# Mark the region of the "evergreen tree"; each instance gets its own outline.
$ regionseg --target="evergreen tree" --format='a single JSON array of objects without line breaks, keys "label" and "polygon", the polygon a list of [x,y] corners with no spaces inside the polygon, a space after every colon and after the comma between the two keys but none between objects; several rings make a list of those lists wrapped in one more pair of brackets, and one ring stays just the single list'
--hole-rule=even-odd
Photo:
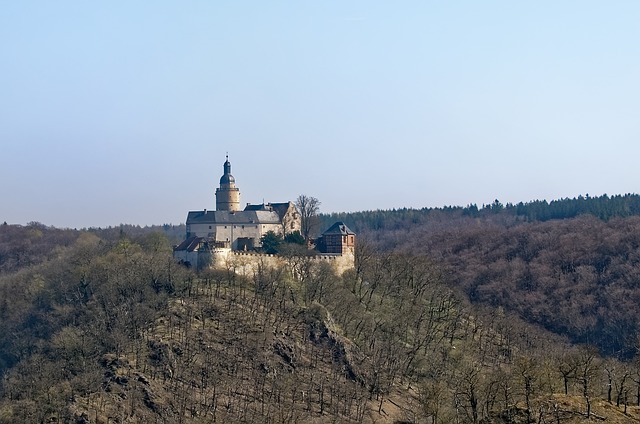
[{"label": "evergreen tree", "polygon": [[284,241],[282,235],[276,233],[272,231],[269,231],[263,235],[260,240],[261,242],[263,251],[268,254],[277,254],[281,245],[282,245]]}]

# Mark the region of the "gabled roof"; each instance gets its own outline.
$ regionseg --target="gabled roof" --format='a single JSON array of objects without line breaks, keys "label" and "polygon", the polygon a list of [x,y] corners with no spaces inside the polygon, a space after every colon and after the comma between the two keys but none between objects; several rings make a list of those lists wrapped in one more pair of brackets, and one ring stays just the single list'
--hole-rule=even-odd
[{"label": "gabled roof", "polygon": [[278,224],[281,222],[276,212],[272,211],[228,211],[205,211],[190,211],[187,217],[186,224],[260,224]]},{"label": "gabled roof", "polygon": [[283,220],[286,214],[291,207],[295,208],[292,202],[280,202],[282,203],[253,204],[249,204],[245,207],[244,211],[273,211],[277,213],[281,221]]},{"label": "gabled roof", "polygon": [[322,234],[323,236],[328,235],[355,235],[355,233],[348,228],[343,222],[339,221],[335,223],[328,229]]},{"label": "gabled roof", "polygon": [[285,216],[289,209],[293,207],[295,210],[295,207],[292,202],[285,202],[283,203],[272,203],[270,204],[275,212],[277,212],[281,220],[284,219]]},{"label": "gabled roof", "polygon": [[204,240],[204,238],[200,237],[193,236],[185,240],[180,244],[174,248],[174,251],[183,251],[192,252],[198,250],[199,246]]},{"label": "gabled roof", "polygon": [[245,207],[244,211],[266,211],[271,210],[271,209],[268,204],[249,204]]}]

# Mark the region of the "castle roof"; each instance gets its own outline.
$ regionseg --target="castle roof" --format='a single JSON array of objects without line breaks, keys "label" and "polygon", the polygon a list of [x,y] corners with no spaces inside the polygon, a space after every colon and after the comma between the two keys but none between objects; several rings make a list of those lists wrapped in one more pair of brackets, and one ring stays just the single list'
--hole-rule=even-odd
[{"label": "castle roof", "polygon": [[272,206],[274,211],[278,214],[281,220],[284,219],[284,218],[290,207],[295,207],[292,202],[286,202],[282,203],[271,203],[271,207]]},{"label": "castle roof", "polygon": [[249,204],[245,207],[244,211],[272,211],[276,212],[281,220],[284,218],[289,209],[293,206],[293,202],[284,202],[280,203],[254,204]]},{"label": "castle roof", "polygon": [[269,204],[263,204],[265,203],[261,204],[249,204],[245,207],[244,211],[267,211],[271,210],[271,209]]},{"label": "castle roof", "polygon": [[223,165],[224,171],[223,175],[220,179],[220,184],[228,184],[235,183],[235,179],[231,174],[231,165],[229,161],[227,155],[227,159]]},{"label": "castle roof", "polygon": [[261,224],[278,224],[281,222],[277,213],[273,211],[260,210],[254,211],[205,211],[190,211],[188,214],[186,224]]},{"label": "castle roof", "polygon": [[204,240],[204,238],[200,237],[193,236],[185,240],[173,249],[176,251],[182,251],[193,252],[199,249],[200,245]]},{"label": "castle roof", "polygon": [[355,233],[346,226],[343,222],[339,221],[335,223],[321,235],[355,235]]}]

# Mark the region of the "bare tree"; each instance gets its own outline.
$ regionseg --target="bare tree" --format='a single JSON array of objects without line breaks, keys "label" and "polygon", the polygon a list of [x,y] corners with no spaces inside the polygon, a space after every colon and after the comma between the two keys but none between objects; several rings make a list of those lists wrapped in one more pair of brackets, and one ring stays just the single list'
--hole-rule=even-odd
[{"label": "bare tree", "polygon": [[308,242],[311,234],[312,234],[316,231],[319,224],[318,213],[321,202],[316,198],[302,194],[296,199],[295,204],[299,211],[301,216],[301,231],[304,238]]},{"label": "bare tree", "polygon": [[590,418],[591,414],[591,400],[593,392],[593,381],[599,370],[601,365],[598,356],[592,348],[583,348],[580,354],[577,370],[577,380],[581,383],[583,390],[583,397],[585,398],[587,410],[586,413],[587,418]]}]

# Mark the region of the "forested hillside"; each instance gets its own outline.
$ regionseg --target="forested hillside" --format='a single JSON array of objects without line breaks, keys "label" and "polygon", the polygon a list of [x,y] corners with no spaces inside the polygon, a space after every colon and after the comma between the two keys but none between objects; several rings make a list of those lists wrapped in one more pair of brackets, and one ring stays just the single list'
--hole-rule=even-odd
[{"label": "forested hillside", "polygon": [[450,284],[465,291],[471,301],[493,306],[500,306],[530,322],[542,325],[555,333],[567,336],[575,343],[587,343],[597,346],[604,355],[631,358],[636,352],[640,313],[637,306],[640,299],[640,220],[638,214],[639,195],[605,196],[595,198],[585,197],[549,202],[545,201],[503,206],[497,201],[478,210],[474,207],[414,210],[375,211],[324,217],[329,220],[340,218],[371,242],[383,250],[400,250],[426,256],[447,268]]},{"label": "forested hillside", "polygon": [[[38,222],[31,222],[27,226],[0,224],[0,274],[15,271],[53,259],[65,248],[71,246],[83,232],[75,229],[61,229],[48,226]],[[99,228],[93,228],[83,231],[98,235],[102,240],[115,241],[122,237],[139,237],[156,232],[164,234],[172,244],[177,244],[183,239],[185,232],[185,225],[175,225],[149,226],[143,227],[123,224],[117,227]]]},{"label": "forested hillside", "polygon": [[616,423],[640,421],[640,367],[637,357],[640,242],[640,217],[582,215],[563,219],[533,220],[497,203],[476,212],[468,208],[421,211],[404,210],[346,215],[339,217],[359,232],[355,269],[339,277],[328,267],[307,258],[291,256],[279,269],[262,267],[250,274],[236,273],[233,261],[223,270],[196,273],[173,262],[168,236],[179,227],[118,227],[102,230],[60,230],[36,224],[0,228],[0,423],[49,422],[98,423],[312,422],[463,423],[581,423],[593,419]]},{"label": "forested hillside", "polygon": [[640,385],[640,368],[610,359],[605,360],[586,347],[572,347],[561,339],[525,323],[503,309],[474,307],[450,285],[451,271],[423,255],[384,250],[365,242],[360,244],[356,269],[340,277],[318,262],[293,257],[280,269],[261,268],[251,275],[235,274],[232,261],[225,270],[197,274],[172,262],[169,242],[162,234],[152,233],[132,238],[102,239],[94,233],[78,232],[75,242],[52,249],[46,260],[0,275],[0,423],[75,422],[85,423],[128,422],[198,423],[211,422],[433,422],[437,423],[580,422],[587,417],[605,417],[613,423],[640,417],[636,393]]},{"label": "forested hillside", "polygon": [[39,223],[31,223],[26,227],[5,224],[0,225],[0,274],[12,272],[38,264],[55,257],[58,250],[69,246],[75,242],[80,233],[74,230],[64,230],[47,227]]},{"label": "forested hillside", "polygon": [[44,262],[0,275],[0,367],[0,422],[154,422],[177,423],[223,422],[433,422],[437,423],[542,422],[574,423],[590,417],[607,417],[610,422],[621,422],[638,416],[636,388],[640,387],[640,369],[634,365],[603,359],[587,348],[573,348],[558,338],[526,324],[500,309],[472,307],[449,284],[450,275],[427,256],[385,251],[365,242],[360,245],[356,270],[340,276],[315,262],[293,258],[280,269],[261,268],[252,275],[236,275],[231,262],[227,270],[197,274],[172,262],[170,244],[162,234],[152,233],[134,238],[102,239],[95,234],[81,231],[73,243],[52,249]]}]

